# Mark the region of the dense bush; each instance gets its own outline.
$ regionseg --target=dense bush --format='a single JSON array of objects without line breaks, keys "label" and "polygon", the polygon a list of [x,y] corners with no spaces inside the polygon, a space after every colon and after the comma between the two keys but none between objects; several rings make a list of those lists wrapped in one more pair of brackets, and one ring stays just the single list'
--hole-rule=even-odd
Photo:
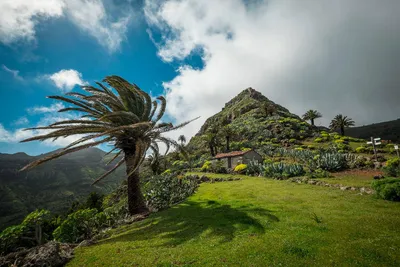
[{"label": "dense bush", "polygon": [[79,210],[69,215],[62,223],[53,233],[53,237],[58,241],[63,242],[76,243],[85,239],[91,238],[95,234],[97,233],[100,226],[98,222],[96,216],[99,210],[95,209],[82,209],[84,210]]},{"label": "dense bush", "polygon": [[366,148],[362,146],[358,147],[355,149],[356,154],[357,153],[365,153],[366,152]]},{"label": "dense bush", "polygon": [[387,200],[394,201],[400,201],[400,179],[398,178],[385,178],[387,179],[373,181],[372,184],[373,189],[376,190],[376,195],[380,198]]},{"label": "dense bush", "polygon": [[173,175],[169,175],[165,176],[154,176],[144,185],[143,190],[145,199],[149,208],[155,211],[166,208],[182,201],[194,193],[198,186],[198,181],[194,177],[188,176],[179,178]]},{"label": "dense bush", "polygon": [[211,167],[211,171],[215,173],[222,174],[223,174],[227,173],[227,169],[224,165],[224,161],[220,160],[222,161],[217,161],[212,164]]},{"label": "dense bush", "polygon": [[204,172],[212,171],[211,170],[212,166],[212,162],[210,161],[205,161],[202,167],[201,166],[201,171]]},{"label": "dense bush", "polygon": [[14,250],[22,245],[24,241],[23,239],[23,235],[26,228],[23,224],[19,225],[11,226],[3,230],[0,234],[0,255],[5,254]]},{"label": "dense bush", "polygon": [[400,175],[400,159],[398,158],[395,158],[391,159],[386,162],[386,166],[384,167],[384,171],[387,176],[395,177],[399,177]]},{"label": "dense bush", "polygon": [[182,170],[186,169],[190,167],[190,164],[186,161],[181,160],[177,160],[173,162],[172,165],[173,170],[177,171],[178,170]]},{"label": "dense bush", "polygon": [[50,224],[51,220],[51,216],[49,210],[36,210],[27,215],[24,220],[20,225],[11,226],[7,228],[0,233],[0,253],[7,253],[15,250],[20,247],[31,247],[42,244],[45,241],[51,239],[51,233],[54,229]]}]

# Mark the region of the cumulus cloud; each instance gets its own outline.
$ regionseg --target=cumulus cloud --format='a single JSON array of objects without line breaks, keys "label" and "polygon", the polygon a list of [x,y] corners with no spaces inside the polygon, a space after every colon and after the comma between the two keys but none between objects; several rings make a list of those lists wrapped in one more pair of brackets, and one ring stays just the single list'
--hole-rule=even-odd
[{"label": "cumulus cloud", "polygon": [[49,113],[58,112],[58,110],[65,108],[65,106],[61,103],[55,103],[49,106],[37,106],[30,108],[27,109],[27,111],[31,114]]},{"label": "cumulus cloud", "polygon": [[19,75],[19,70],[14,70],[9,68],[3,64],[2,67],[3,70],[9,73],[13,76],[13,78],[17,80],[22,81],[24,80],[22,76]]},{"label": "cumulus cloud", "polygon": [[[31,130],[25,131],[24,128],[19,128],[12,130],[8,130],[4,128],[4,126],[0,123],[0,142],[13,143],[17,143],[25,139],[36,136],[46,134],[53,130]],[[36,127],[45,126],[60,121],[70,119],[78,119],[78,116],[75,114],[56,114],[58,115],[50,114],[47,112],[40,120],[36,125]],[[73,135],[75,136],[61,137],[53,141],[52,139],[43,141],[44,145],[54,148],[60,147],[64,147],[77,140],[83,137],[83,135]]]},{"label": "cumulus cloud", "polygon": [[68,70],[64,69],[53,74],[45,76],[47,78],[53,82],[57,88],[58,88],[63,92],[68,92],[72,90],[76,85],[83,85],[87,83],[82,79],[82,74],[76,70],[70,69]]},{"label": "cumulus cloud", "polygon": [[0,41],[6,44],[10,44],[20,39],[33,40],[35,37],[35,25],[38,23],[39,19],[45,19],[62,16],[65,5],[64,1],[58,0],[31,1],[19,0],[4,0],[0,2],[1,17],[0,15]]},{"label": "cumulus cloud", "polygon": [[[190,0],[150,1],[145,2],[145,14],[151,30],[159,32],[161,37],[157,44],[159,56],[166,61],[174,61],[181,64],[178,75],[172,80],[164,83],[168,103],[167,114],[179,122],[199,116],[203,118],[188,126],[181,132],[190,137],[197,132],[206,118],[219,111],[225,103],[244,89],[251,86],[272,100],[286,107],[299,116],[309,109],[317,109],[325,116],[321,121],[325,126],[334,115],[342,113],[353,118],[358,125],[397,118],[400,111],[399,99],[400,78],[398,74],[400,63],[400,31],[398,31],[400,2],[395,0],[376,1],[372,0],[361,1],[351,0],[262,1],[220,0],[222,1]],[[183,63],[186,58],[196,54],[201,56],[203,68],[197,69]]]},{"label": "cumulus cloud", "polygon": [[29,121],[27,117],[23,116],[24,117],[21,117],[13,122],[13,125],[17,125],[17,126],[21,125],[25,125],[29,123]]},{"label": "cumulus cloud", "polygon": [[35,40],[36,33],[35,28],[42,20],[53,18],[65,17],[80,29],[97,40],[99,44],[104,46],[111,52],[116,51],[120,46],[121,42],[125,39],[125,35],[128,25],[131,20],[131,12],[126,12],[115,20],[107,13],[102,0],[44,0],[36,1],[14,0],[4,0],[0,2],[1,17],[0,15],[0,41],[6,44],[10,44],[20,40],[25,40],[30,41]]}]

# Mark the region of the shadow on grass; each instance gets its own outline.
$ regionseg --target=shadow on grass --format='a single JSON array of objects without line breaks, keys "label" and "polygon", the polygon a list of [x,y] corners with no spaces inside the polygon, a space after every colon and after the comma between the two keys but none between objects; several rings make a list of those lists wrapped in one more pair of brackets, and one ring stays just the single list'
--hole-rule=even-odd
[{"label": "shadow on grass", "polygon": [[[280,220],[268,210],[246,206],[234,208],[228,205],[222,205],[215,201],[207,201],[205,202],[187,202],[164,211],[154,214],[146,220],[135,224],[134,228],[120,235],[102,242],[103,244],[107,243],[137,241],[141,241],[155,239],[164,240],[160,246],[175,246],[183,243],[195,238],[199,238],[205,232],[207,237],[217,237],[222,242],[229,242],[234,238],[236,232],[245,232],[251,234],[261,234],[265,232],[264,226],[256,219],[248,215],[248,213],[252,214],[258,217],[263,217],[264,222],[277,222]],[[155,244],[160,242],[155,240]]]}]

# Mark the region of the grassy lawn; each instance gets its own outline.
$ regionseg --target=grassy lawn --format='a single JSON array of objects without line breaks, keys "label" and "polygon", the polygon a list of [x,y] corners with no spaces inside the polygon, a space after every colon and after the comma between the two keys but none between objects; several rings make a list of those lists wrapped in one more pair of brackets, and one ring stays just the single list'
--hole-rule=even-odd
[{"label": "grassy lawn", "polygon": [[376,199],[372,196],[358,195],[352,192],[322,187],[254,177],[249,177],[240,181],[216,183],[203,183],[196,194],[183,203],[167,210],[153,214],[147,219],[122,228],[113,236],[93,246],[77,249],[75,257],[67,266],[400,266],[400,204]]},{"label": "grassy lawn", "polygon": [[355,170],[353,171],[347,171],[339,173],[334,174],[333,173],[334,177],[328,178],[322,178],[316,179],[322,181],[323,181],[327,183],[334,184],[341,184],[344,186],[367,187],[371,188],[371,184],[373,180],[373,177],[376,175],[383,174],[379,171],[369,170],[367,171]]},{"label": "grassy lawn", "polygon": [[196,172],[189,172],[185,174],[188,175],[195,175],[202,176],[204,175],[211,179],[220,178],[226,180],[230,178],[235,178],[248,179],[249,177],[249,176],[237,174],[218,174],[214,173]]}]

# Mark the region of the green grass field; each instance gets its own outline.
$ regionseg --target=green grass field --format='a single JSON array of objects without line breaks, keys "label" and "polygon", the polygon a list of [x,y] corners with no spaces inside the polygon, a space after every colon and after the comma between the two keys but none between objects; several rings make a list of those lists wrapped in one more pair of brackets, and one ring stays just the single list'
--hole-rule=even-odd
[{"label": "green grass field", "polygon": [[212,183],[203,183],[196,194],[183,203],[166,210],[153,214],[147,219],[116,230],[114,235],[96,245],[77,249],[75,257],[67,266],[400,266],[400,204],[376,199],[372,196],[358,195],[353,192],[322,187],[254,177],[248,177],[240,181]]}]

